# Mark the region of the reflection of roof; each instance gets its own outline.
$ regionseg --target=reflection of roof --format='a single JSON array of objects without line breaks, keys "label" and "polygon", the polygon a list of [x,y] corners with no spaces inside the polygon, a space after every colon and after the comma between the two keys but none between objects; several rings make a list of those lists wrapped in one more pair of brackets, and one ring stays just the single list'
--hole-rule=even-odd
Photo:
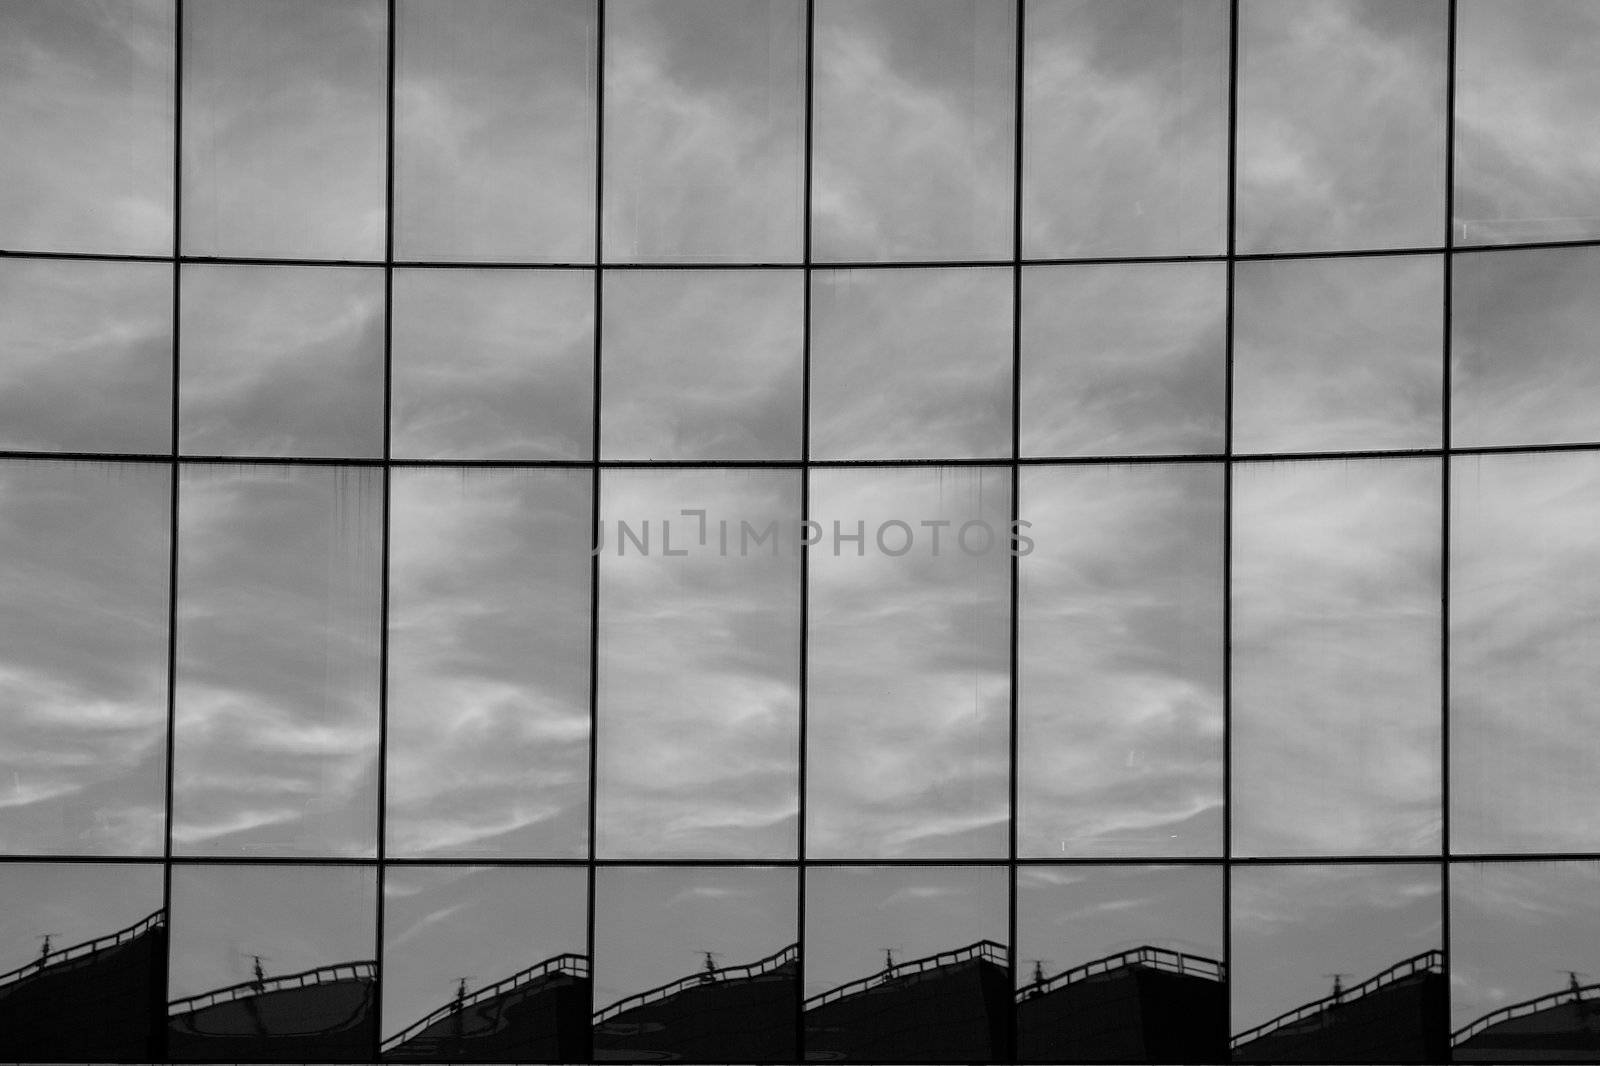
[{"label": "reflection of roof", "polygon": [[899,980],[950,965],[975,959],[980,959],[1003,967],[1009,964],[1006,946],[987,940],[982,940],[965,947],[897,964],[878,973],[843,985],[806,999],[803,1006],[808,1011],[837,1000]]},{"label": "reflection of roof", "polygon": [[369,981],[375,979],[375,962],[368,960],[321,967],[294,974],[255,981],[249,981],[170,1002],[167,1011],[169,1017],[200,1010],[208,1007],[274,992],[308,987],[340,981],[364,980]]},{"label": "reflection of roof", "polygon": [[589,961],[586,956],[574,953],[563,953],[547,959],[441,1007],[384,1041],[383,1050],[389,1051],[437,1022],[485,1001],[503,995],[551,974],[560,973],[586,979],[589,975]]},{"label": "reflection of roof", "polygon": [[662,986],[624,998],[595,1013],[594,1021],[598,1024],[635,1007],[667,998],[686,989],[703,987],[707,984],[753,978],[796,962],[798,958],[798,945],[792,944],[777,952],[750,964],[701,971]]},{"label": "reflection of roof", "polygon": [[1303,1005],[1233,1037],[1231,1043],[1235,1048],[1316,1016],[1335,1006],[1343,1006],[1379,990],[1419,973],[1443,974],[1443,956],[1440,950],[1430,950],[1396,964],[1353,987]]},{"label": "reflection of roof", "polygon": [[1571,987],[1555,993],[1551,993],[1492,1011],[1453,1033],[1451,1041],[1452,1045],[1461,1045],[1487,1030],[1516,1019],[1525,1019],[1560,1006],[1586,1003],[1600,1003],[1600,982],[1588,985]]},{"label": "reflection of roof", "polygon": [[1206,957],[1146,945],[1082,964],[1044,980],[1033,982],[1020,988],[1015,995],[1019,1001],[1034,998],[1075,982],[1125,968],[1140,967],[1158,970],[1220,982],[1225,977],[1225,966],[1222,962]]},{"label": "reflection of roof", "polygon": [[129,942],[152,929],[165,924],[165,911],[159,909],[151,914],[130,926],[117,932],[54,951],[12,971],[0,975],[0,987],[34,976],[48,969],[70,961],[75,961]]}]

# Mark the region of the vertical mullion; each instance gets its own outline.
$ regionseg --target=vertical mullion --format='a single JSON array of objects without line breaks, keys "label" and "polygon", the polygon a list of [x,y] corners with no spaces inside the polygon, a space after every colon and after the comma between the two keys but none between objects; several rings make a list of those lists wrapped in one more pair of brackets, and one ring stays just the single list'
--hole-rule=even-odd
[{"label": "vertical mullion", "polygon": [[1232,882],[1233,862],[1232,839],[1232,615],[1234,424],[1234,344],[1235,276],[1237,265],[1237,200],[1240,0],[1229,0],[1227,178],[1225,222],[1227,265],[1224,340],[1225,362],[1222,565],[1222,622],[1223,780],[1224,809],[1223,828],[1223,962],[1228,991],[1225,1003],[1224,1033],[1225,1046],[1231,1046],[1234,977],[1232,950]]},{"label": "vertical mullion", "polygon": [[[605,31],[605,0],[595,0],[594,59],[595,140],[594,153],[595,172],[592,265],[593,274],[591,454],[591,546],[600,545],[602,472],[600,467],[602,394],[603,246]],[[600,557],[597,551],[590,556],[589,653],[590,680],[589,695],[588,813],[586,944],[590,990],[589,1017],[594,1013],[595,961],[595,928],[597,836],[598,760],[599,615]],[[590,1029],[590,1056],[592,1060],[592,1025]]]},{"label": "vertical mullion", "polygon": [[1447,991],[1443,1017],[1444,1041],[1448,1045],[1450,1029],[1450,995],[1452,972],[1451,927],[1450,710],[1450,562],[1451,558],[1452,336],[1453,300],[1454,195],[1457,10],[1456,0],[1447,0],[1446,62],[1444,214],[1445,238],[1442,268],[1441,402],[1440,621],[1440,809],[1441,941],[1444,985]]},{"label": "vertical mullion", "polygon": [[[802,407],[800,489],[800,525],[810,520],[812,287],[812,217],[814,45],[815,0],[804,0],[804,113],[801,223],[802,231]],[[797,899],[796,936],[798,944],[795,1017],[797,1061],[806,1060],[804,1013],[806,966],[807,839],[809,640],[809,547],[802,536],[799,546],[799,665],[797,783]]]},{"label": "vertical mullion", "polygon": [[[1025,45],[1027,0],[1016,0],[1014,11],[1015,25],[1013,123],[1012,320],[1010,509],[1008,539],[1020,519],[1020,436],[1022,277],[1022,217],[1025,96]],[[1008,900],[1007,965],[1009,978],[1003,1059],[1016,1062],[1018,1045],[1014,993],[1017,985],[1018,919],[1017,885],[1018,858],[1019,620],[1019,557],[1013,549],[1008,558],[1008,642],[1009,699],[1008,814]]]}]

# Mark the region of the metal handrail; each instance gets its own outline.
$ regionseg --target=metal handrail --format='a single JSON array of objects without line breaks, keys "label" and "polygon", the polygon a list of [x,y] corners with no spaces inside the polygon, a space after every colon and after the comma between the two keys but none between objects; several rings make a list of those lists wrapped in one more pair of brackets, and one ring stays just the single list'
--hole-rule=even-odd
[{"label": "metal handrail", "polygon": [[965,947],[898,964],[871,976],[854,981],[808,998],[803,1002],[803,1009],[809,1010],[860,991],[885,984],[900,978],[973,958],[980,958],[1003,966],[1008,964],[1008,950],[1005,946],[989,940],[981,940]]},{"label": "metal handrail", "polygon": [[547,959],[437,1009],[384,1041],[381,1050],[387,1051],[411,1038],[435,1023],[472,1005],[510,991],[554,971],[585,978],[589,976],[588,957],[575,953],[563,953]]},{"label": "metal handrail", "polygon": [[1229,1045],[1235,1048],[1266,1034],[1322,1012],[1330,1007],[1343,1004],[1418,972],[1443,972],[1443,953],[1439,950],[1433,949],[1404,960],[1353,987],[1311,1002],[1234,1036]]},{"label": "metal handrail", "polygon": [[1221,982],[1225,978],[1226,968],[1224,963],[1207,957],[1165,949],[1150,945],[1140,947],[1087,962],[1041,981],[1035,981],[1017,990],[1016,999],[1020,1001],[1048,993],[1060,987],[1097,975],[1133,965],[1140,965],[1184,975],[1191,975]]},{"label": "metal handrail", "polygon": [[0,987],[36,974],[53,965],[70,959],[88,955],[128,941],[165,922],[165,909],[159,909],[130,926],[117,932],[54,951],[12,971],[0,975]]},{"label": "metal handrail", "polygon": [[1494,1010],[1454,1032],[1451,1038],[1452,1045],[1459,1044],[1491,1026],[1510,1019],[1533,1014],[1564,1002],[1579,1003],[1600,998],[1600,982],[1582,986],[1568,988],[1559,992],[1546,994],[1523,1002]]},{"label": "metal handrail", "polygon": [[798,944],[791,944],[778,952],[752,963],[715,969],[704,970],[659,987],[624,998],[595,1013],[594,1022],[598,1024],[636,1006],[663,999],[687,988],[702,986],[709,983],[754,977],[798,959]]},{"label": "metal handrail", "polygon": [[375,961],[363,960],[320,967],[293,974],[245,982],[169,1002],[166,1009],[169,1017],[191,1012],[212,1006],[290,988],[301,988],[341,980],[375,979]]}]

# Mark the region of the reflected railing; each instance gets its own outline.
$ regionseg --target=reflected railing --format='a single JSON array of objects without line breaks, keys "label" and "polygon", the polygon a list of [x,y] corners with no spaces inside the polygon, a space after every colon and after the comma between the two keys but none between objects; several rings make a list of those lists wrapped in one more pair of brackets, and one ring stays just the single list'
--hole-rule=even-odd
[{"label": "reflected railing", "polygon": [[1495,1010],[1470,1023],[1452,1034],[1451,1043],[1457,1046],[1488,1028],[1508,1020],[1533,1014],[1564,1003],[1580,1003],[1600,999],[1600,982],[1569,988]]},{"label": "reflected railing", "polygon": [[1131,966],[1142,966],[1186,976],[1193,976],[1221,982],[1226,974],[1225,964],[1215,959],[1148,945],[1087,962],[1045,979],[1032,982],[1017,990],[1016,997],[1018,1001],[1034,998],[1081,980]]},{"label": "reflected railing", "polygon": [[277,991],[307,987],[344,980],[375,980],[375,961],[363,960],[320,967],[288,975],[249,981],[169,1002],[167,1012],[170,1017],[241,999]]},{"label": "reflected railing", "polygon": [[159,909],[130,926],[117,932],[48,953],[21,967],[0,975],[0,987],[26,978],[54,965],[123,944],[164,923],[165,919],[164,909]]},{"label": "reflected railing", "polygon": [[856,993],[892,982],[899,979],[960,962],[979,959],[1001,966],[1009,966],[1009,956],[1007,947],[986,939],[962,948],[896,964],[868,977],[857,980],[808,998],[803,1002],[804,1009],[809,1010]]},{"label": "reflected railing", "polygon": [[388,1051],[410,1039],[430,1026],[477,1003],[494,998],[550,974],[558,972],[585,979],[589,977],[589,960],[585,955],[574,953],[563,953],[542,961],[497,982],[479,989],[438,1008],[393,1036],[383,1041],[381,1050]]},{"label": "reflected railing", "polygon": [[798,959],[799,945],[791,944],[778,952],[749,964],[704,970],[659,987],[622,999],[595,1013],[593,1021],[597,1024],[616,1016],[626,1010],[648,1003],[664,999],[683,990],[711,983],[750,978],[775,970]]},{"label": "reflected railing", "polygon": [[1443,951],[1433,949],[1402,961],[1359,984],[1306,1004],[1235,1036],[1230,1040],[1230,1046],[1235,1048],[1275,1031],[1316,1015],[1334,1006],[1342,1005],[1417,973],[1430,972],[1443,974]]}]

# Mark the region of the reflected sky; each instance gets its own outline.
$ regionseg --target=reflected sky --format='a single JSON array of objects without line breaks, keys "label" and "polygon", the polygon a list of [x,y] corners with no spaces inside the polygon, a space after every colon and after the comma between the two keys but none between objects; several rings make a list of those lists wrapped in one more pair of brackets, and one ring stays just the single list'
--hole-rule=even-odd
[{"label": "reflected sky", "polygon": [[1224,891],[1221,867],[1027,867],[1019,868],[1017,876],[1018,963],[1015,975],[1018,987],[1033,981],[1036,960],[1047,977],[1098,958],[1148,945],[1223,960]]},{"label": "reflected sky", "polygon": [[1443,274],[1441,257],[1390,257],[1241,262],[1235,265],[1234,406],[1234,449],[1241,452],[1363,450],[1438,447],[1441,437]]},{"label": "reflected sky", "polygon": [[1600,39],[1600,10],[1589,0],[1462,0],[1458,3],[1455,202],[1457,240],[1468,245],[1600,238],[1600,144],[1592,135],[1595,115],[1600,109],[1600,68],[1593,60]]},{"label": "reflected sky", "polygon": [[384,272],[344,267],[189,265],[183,267],[180,369],[180,451],[189,455],[381,457],[383,452],[384,370]]},{"label": "reflected sky", "polygon": [[816,459],[1009,457],[1011,449],[1012,359],[1012,272],[1008,269],[939,269],[839,270],[814,272],[811,371],[811,456]]},{"label": "reflected sky", "polygon": [[1222,793],[1222,573],[1223,487],[1220,466],[1190,465],[1028,468],[1021,475],[1022,517],[1034,523],[1035,552],[1019,561],[1019,685],[1018,850],[1023,855],[1203,855],[1220,853]]},{"label": "reflected sky", "polygon": [[0,5],[0,129],[6,130],[6,150],[0,154],[0,246],[8,249],[167,255],[172,245],[172,168],[174,125],[174,6],[171,0],[130,0],[112,5],[99,0],[53,0],[47,3],[14,0]]},{"label": "reflected sky", "polygon": [[459,979],[466,977],[468,995],[561,953],[587,954],[587,872],[581,868],[513,868],[447,867],[388,869],[385,874],[385,961],[382,986],[382,1035],[386,1039],[455,999]]},{"label": "reflected sky", "polygon": [[[398,0],[396,22],[395,147],[395,248],[399,259],[581,262],[593,258],[595,122],[595,0]],[[379,135],[383,127],[381,110],[376,117]]]},{"label": "reflected sky", "polygon": [[1437,853],[1440,829],[1440,469],[1430,460],[1352,460],[1348,461],[1242,464],[1234,472],[1232,671],[1233,848],[1239,854]]},{"label": "reflected sky", "polygon": [[1022,321],[1021,450],[1025,456],[1052,456],[1220,453],[1224,446],[1226,388],[1225,331],[1227,268],[1221,264],[1144,263],[1028,267],[1023,272]]},{"label": "reflected sky", "polygon": [[806,926],[804,932],[805,996],[809,997],[884,970],[886,948],[898,963],[968,946],[984,938],[1005,946],[1009,919],[1008,873],[1005,867],[858,867],[810,868],[807,873]]},{"label": "reflected sky", "polygon": [[1596,336],[1600,334],[1600,248],[1584,248],[1486,252],[1455,256],[1453,309],[1452,440],[1456,446],[1574,443],[1600,441],[1600,360],[1596,359]]},{"label": "reflected sky", "polygon": [[[798,471],[612,470],[603,474],[601,517],[607,528],[600,563],[599,620],[598,853],[607,857],[786,857],[795,855],[798,801],[800,571],[792,533],[741,555],[740,522],[760,531],[771,521],[791,528],[801,511]],[[648,556],[615,536],[618,521],[636,532],[648,521],[653,533]],[[679,515],[684,507],[706,510],[706,543],[699,544],[699,518]],[[721,522],[730,524],[727,554],[721,548]],[[661,522],[670,519],[670,543],[663,539]]]},{"label": "reflected sky", "polygon": [[253,955],[259,954],[267,977],[292,974],[321,966],[375,958],[376,871],[371,868],[328,866],[309,867],[235,865],[231,866],[176,866],[172,872],[172,903],[169,998],[184,998],[253,979]]},{"label": "reflected sky", "polygon": [[582,858],[587,853],[590,534],[592,475],[586,470],[404,469],[392,473],[390,589],[388,837],[392,854]]},{"label": "reflected sky", "polygon": [[800,271],[628,271],[609,271],[604,276],[601,441],[604,459],[799,459],[801,450],[804,274]]},{"label": "reflected sky", "polygon": [[170,476],[166,465],[6,461],[0,464],[0,852],[158,855],[163,851]]},{"label": "reflected sky", "polygon": [[1451,679],[1451,840],[1454,850],[1473,852],[1593,849],[1593,812],[1600,801],[1600,778],[1593,771],[1600,753],[1600,726],[1594,714],[1594,694],[1599,691],[1600,593],[1600,456],[1592,452],[1459,457],[1452,468]]},{"label": "reflected sky", "polygon": [[814,256],[823,261],[1010,258],[1012,242],[1015,29],[1013,5],[969,0],[817,0],[814,13],[813,194]]},{"label": "reflected sky", "polygon": [[1458,1029],[1495,1009],[1567,989],[1571,971],[1576,971],[1581,985],[1600,981],[1600,910],[1594,903],[1600,895],[1600,862],[1541,862],[1524,864],[1457,864],[1451,869],[1451,1028]]},{"label": "reflected sky", "polygon": [[1237,234],[1240,252],[1297,251],[1424,246],[1442,244],[1444,207],[1447,0],[1244,0],[1240,3]]},{"label": "reflected sky", "polygon": [[[996,467],[813,470],[809,511],[825,536],[810,555],[807,850],[813,857],[987,857],[1007,853],[1009,676],[1009,471]],[[903,521],[915,537],[909,550],[897,557],[880,550],[874,536],[887,521]],[[988,554],[969,554],[958,546],[957,533],[968,522],[986,522],[996,533]],[[862,524],[866,540],[858,557],[855,543],[832,541],[836,521],[845,536]],[[890,526],[884,541],[890,551],[901,551],[907,534]],[[975,553],[984,544],[981,527],[973,527],[967,542]],[[941,536],[937,558],[931,546],[935,531]],[[922,522],[949,522],[947,528],[923,527]]]},{"label": "reflected sky", "polygon": [[534,270],[401,270],[395,271],[392,316],[392,447],[395,457],[435,459],[586,459],[592,449],[593,329],[594,280],[589,272]]},{"label": "reflected sky", "polygon": [[5,364],[0,383],[0,448],[35,450],[166,453],[170,449],[172,269],[168,264],[8,259],[0,261],[0,341],[4,344]]},{"label": "reflected sky", "polygon": [[791,869],[605,867],[596,871],[594,1004],[597,1011],[620,1000],[704,970],[706,951],[712,952],[717,967],[747,965],[797,943],[797,873]]},{"label": "reflected sky", "polygon": [[612,0],[606,4],[605,244],[608,261],[797,261],[801,254],[805,113],[805,3],[799,0]]},{"label": "reflected sky", "polygon": [[1024,255],[1030,258],[1147,255],[1214,254],[1224,250],[1227,191],[1229,4],[1224,0],[1029,0],[1026,15],[1024,162]]},{"label": "reflected sky", "polygon": [[372,468],[185,466],[180,482],[174,848],[181,853],[370,855],[376,848],[382,472]]},{"label": "reflected sky", "polygon": [[52,952],[123,930],[163,907],[163,871],[161,865],[131,865],[7,863],[0,866],[0,895],[6,902],[0,910],[0,973],[6,973],[38,960],[42,946],[41,937],[49,933]]},{"label": "reflected sky", "polygon": [[183,11],[183,249],[187,254],[372,259],[384,255],[386,40],[385,0],[273,0],[186,0]]},{"label": "reflected sky", "polygon": [[1236,1034],[1332,992],[1332,973],[1342,973],[1346,989],[1412,956],[1442,947],[1440,876],[1437,865],[1332,866],[1265,866],[1234,869],[1231,881],[1231,1032]]}]

